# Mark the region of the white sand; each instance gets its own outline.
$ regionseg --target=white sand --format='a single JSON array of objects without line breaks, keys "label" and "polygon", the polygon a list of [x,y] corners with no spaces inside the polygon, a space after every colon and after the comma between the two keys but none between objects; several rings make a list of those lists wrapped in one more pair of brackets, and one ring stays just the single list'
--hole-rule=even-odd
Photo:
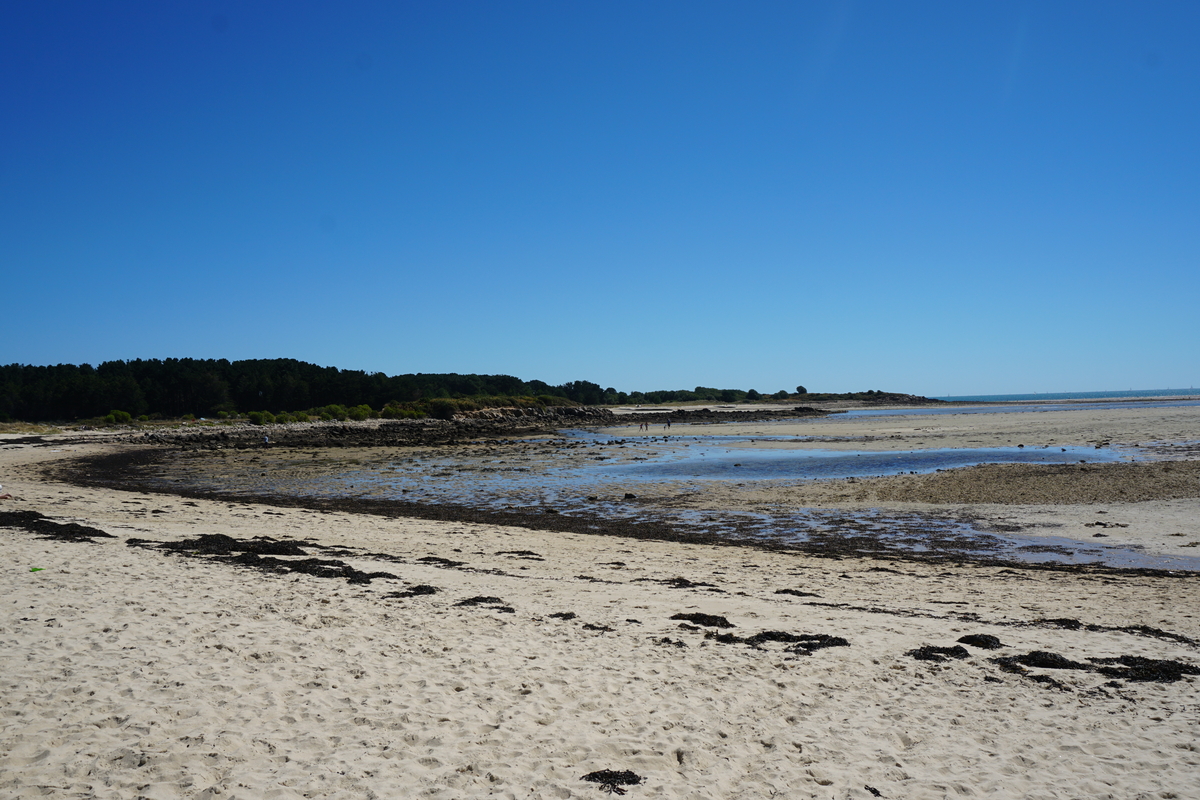
[{"label": "white sand", "polygon": [[[1200,664],[1198,647],[1119,631],[1064,630],[1018,623],[1063,616],[1102,626],[1148,625],[1200,640],[1200,598],[1196,580],[1140,576],[1089,576],[981,567],[816,559],[797,555],[286,509],[80,489],[37,479],[32,464],[78,453],[0,445],[0,477],[18,499],[0,505],[101,527],[119,539],[66,544],[0,528],[0,693],[0,798],[198,798],[603,797],[582,775],[597,769],[632,770],[647,780],[627,789],[629,798],[870,798],[869,785],[886,798],[1193,798],[1200,783],[1199,684],[1195,676],[1167,684],[1120,682],[1087,672],[1035,670],[1066,685],[1061,690],[1001,671],[986,658],[1046,649],[1076,660],[1132,654]],[[392,571],[402,579],[355,587],[342,580],[266,575],[235,566],[126,546],[129,536],[173,541],[202,533],[299,538],[390,554],[401,562],[346,558],[359,569]],[[726,615],[740,636],[768,630],[845,636],[851,645],[790,657],[778,643],[759,650],[707,641],[668,618],[679,611]],[[973,648],[969,659],[934,665],[904,655],[921,644],[948,646],[967,633],[994,633],[1008,646],[994,653]],[[499,596],[515,613],[453,605],[476,594]],[[440,587],[435,595],[390,600],[383,595],[417,583]],[[675,589],[654,581],[678,576],[726,590]],[[416,563],[430,555],[466,561],[458,570]],[[775,594],[784,588],[816,593],[818,599]],[[497,554],[528,550],[544,561]],[[579,615],[568,622],[547,616],[565,610]],[[583,623],[608,626],[612,632],[585,631]],[[664,636],[688,646],[656,644]]]}]

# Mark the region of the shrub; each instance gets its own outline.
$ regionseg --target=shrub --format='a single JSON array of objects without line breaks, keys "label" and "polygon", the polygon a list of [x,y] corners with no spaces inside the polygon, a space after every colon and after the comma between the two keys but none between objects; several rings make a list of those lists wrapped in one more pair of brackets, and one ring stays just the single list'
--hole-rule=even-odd
[{"label": "shrub", "polygon": [[320,411],[320,415],[322,419],[329,419],[346,420],[349,415],[348,409],[341,405],[334,404],[323,407]]},{"label": "shrub", "polygon": [[275,423],[275,416],[270,412],[255,411],[257,412],[250,412],[247,416],[251,424],[258,425],[271,424]]},{"label": "shrub", "polygon": [[350,419],[357,421],[365,420],[372,417],[377,416],[370,406],[365,404],[361,404],[348,410],[348,415]]},{"label": "shrub", "polygon": [[139,422],[148,422],[150,418],[147,414],[142,414],[137,418]]},{"label": "shrub", "polygon": [[132,421],[132,415],[128,412],[117,410],[112,410],[105,418],[109,423],[126,424]]},{"label": "shrub", "polygon": [[379,414],[379,416],[385,419],[411,419],[424,418],[426,415],[421,411],[411,406],[392,402],[385,406]]},{"label": "shrub", "polygon": [[563,397],[548,395],[538,395],[536,398],[538,402],[547,407],[560,407],[577,406],[581,404],[567,398]]},{"label": "shrub", "polygon": [[429,401],[429,416],[433,417],[437,419],[447,420],[451,419],[458,412],[458,407],[454,400],[446,398],[437,398]]}]

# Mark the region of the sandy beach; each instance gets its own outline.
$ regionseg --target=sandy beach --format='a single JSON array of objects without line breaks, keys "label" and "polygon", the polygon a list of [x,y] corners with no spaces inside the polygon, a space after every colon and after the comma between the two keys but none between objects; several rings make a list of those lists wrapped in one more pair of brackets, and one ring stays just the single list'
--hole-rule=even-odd
[{"label": "sandy beach", "polygon": [[[0,503],[0,513],[35,512],[0,526],[4,578],[0,622],[0,796],[18,798],[558,798],[607,796],[604,783],[582,780],[595,771],[633,772],[610,786],[637,798],[1186,798],[1200,785],[1200,598],[1196,573],[1044,569],[843,557],[614,537],[82,487],[44,477],[45,467],[120,446],[63,437],[36,444],[0,439],[0,480],[16,499]],[[1104,494],[1069,502],[953,502],[953,495],[914,500],[943,476],[898,476],[844,498],[847,485],[730,487],[720,504],[894,504],[906,510],[953,509],[1036,525],[1112,523],[1101,531],[1168,554],[1199,538],[1200,502],[1190,458],[1200,417],[1192,410],[1079,411],[875,420],[820,420],[797,423],[792,434],[829,446],[932,447],[968,440],[1046,445],[1152,444],[1175,472],[1141,475],[1143,498],[1127,503]]]}]

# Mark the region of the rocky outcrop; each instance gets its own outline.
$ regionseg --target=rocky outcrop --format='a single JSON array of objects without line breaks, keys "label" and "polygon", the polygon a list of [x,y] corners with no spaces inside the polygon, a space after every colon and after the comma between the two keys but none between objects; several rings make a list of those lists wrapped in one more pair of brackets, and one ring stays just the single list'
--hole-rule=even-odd
[{"label": "rocky outcrop", "polygon": [[587,407],[539,409],[490,409],[457,416],[450,420],[425,419],[411,420],[370,420],[359,422],[324,422],[258,426],[246,424],[193,427],[130,434],[122,439],[130,443],[167,445],[188,448],[242,448],[272,446],[308,447],[362,447],[451,444],[470,439],[553,431],[557,428],[614,424],[614,416],[609,409]]}]

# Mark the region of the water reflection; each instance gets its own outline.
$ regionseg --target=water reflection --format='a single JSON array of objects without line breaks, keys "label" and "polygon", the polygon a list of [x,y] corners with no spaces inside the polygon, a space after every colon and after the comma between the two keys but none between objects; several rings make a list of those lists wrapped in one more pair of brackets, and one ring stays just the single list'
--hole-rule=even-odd
[{"label": "water reflection", "polygon": [[982,463],[1042,463],[1113,462],[1129,457],[1113,449],[1073,448],[1010,448],[918,450],[903,452],[809,450],[747,447],[749,439],[720,437],[628,441],[587,432],[525,451],[516,448],[494,458],[464,458],[452,451],[424,450],[420,458],[384,456],[353,465],[337,460],[318,470],[261,469],[254,458],[243,471],[225,471],[217,487],[206,476],[188,475],[184,485],[252,495],[281,494],[311,498],[397,500],[433,505],[452,505],[496,511],[543,509],[611,530],[615,523],[660,522],[704,536],[812,550],[884,556],[920,555],[1036,563],[1095,564],[1118,567],[1200,571],[1200,557],[1151,556],[1136,549],[1056,537],[1016,536],[988,529],[969,519],[913,513],[804,509],[773,513],[753,513],[716,509],[671,508],[669,502],[643,503],[634,497],[643,485],[657,489],[668,483],[682,500],[700,498],[713,481],[795,481],[930,472]]}]

